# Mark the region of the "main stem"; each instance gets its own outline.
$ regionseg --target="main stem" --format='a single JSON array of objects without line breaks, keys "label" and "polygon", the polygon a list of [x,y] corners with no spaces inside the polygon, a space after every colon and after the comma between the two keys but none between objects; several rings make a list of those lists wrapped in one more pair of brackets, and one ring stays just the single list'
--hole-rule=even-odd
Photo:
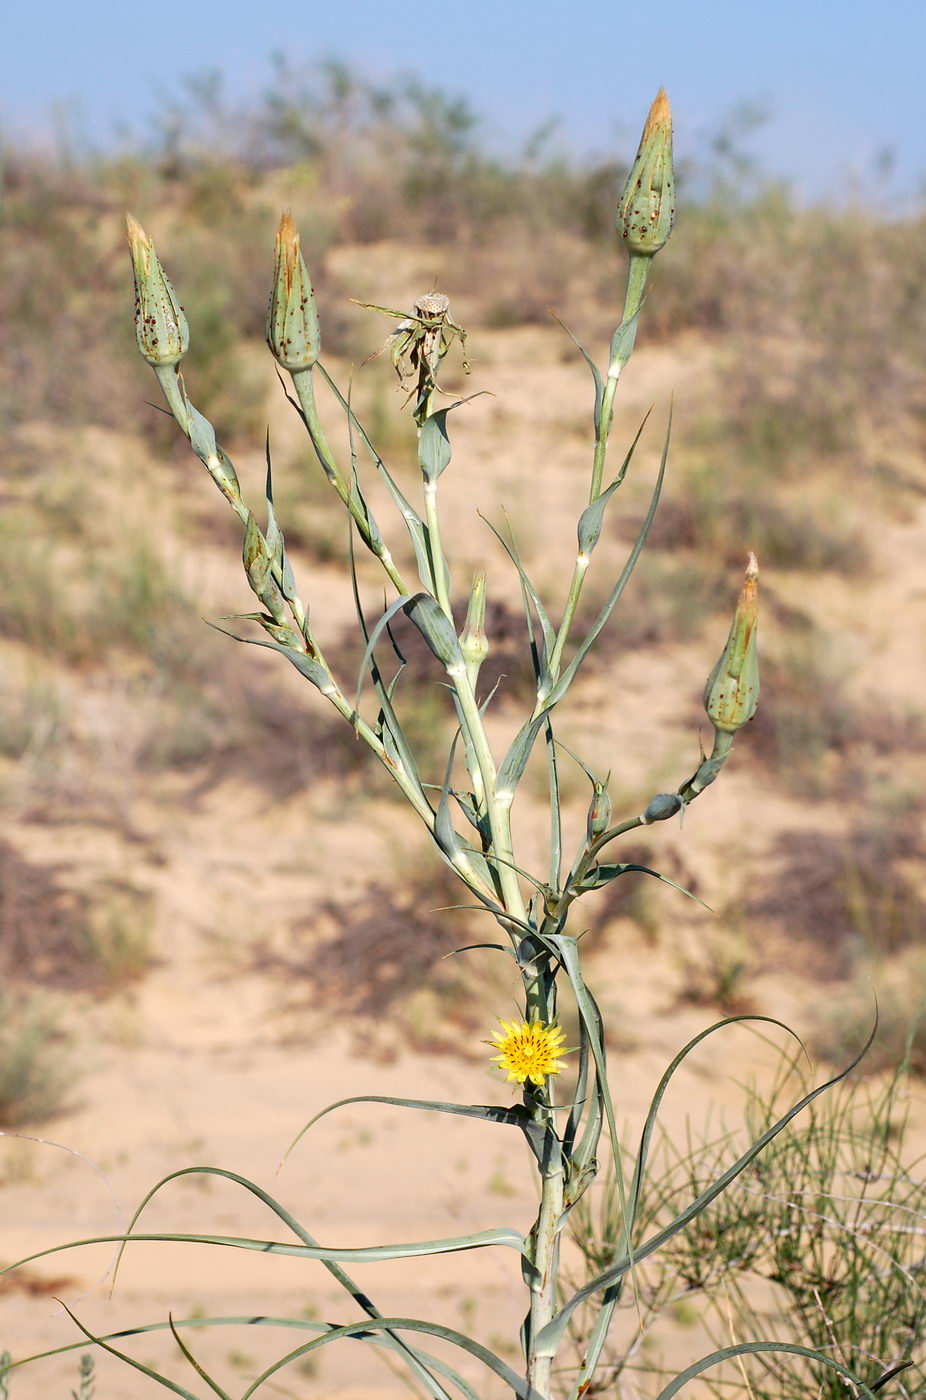
[{"label": "main stem", "polygon": [[534,1248],[532,1261],[538,1276],[532,1288],[530,1314],[530,1343],[527,1361],[527,1382],[546,1400],[550,1395],[552,1356],[537,1356],[536,1341],[539,1332],[552,1318],[555,1312],[559,1254],[559,1226],[564,1204],[564,1175],[561,1163],[553,1173],[543,1175],[540,1209],[534,1232]]},{"label": "main stem", "polygon": [[[609,438],[613,420],[614,402],[619,377],[633,350],[635,330],[628,333],[624,330],[640,312],[652,261],[650,257],[631,256],[629,266],[622,321],[612,340],[611,358],[599,408],[589,499],[591,505],[601,493]],[[553,682],[558,678],[564,651],[579,602],[589,564],[589,556],[580,550],[576,557],[566,607],[549,662],[549,670]]]}]

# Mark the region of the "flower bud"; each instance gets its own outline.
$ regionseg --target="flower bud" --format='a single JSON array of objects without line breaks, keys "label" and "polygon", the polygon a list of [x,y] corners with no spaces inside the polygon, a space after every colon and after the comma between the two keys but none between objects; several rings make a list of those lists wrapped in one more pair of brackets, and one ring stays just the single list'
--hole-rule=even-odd
[{"label": "flower bud", "polygon": [[283,624],[285,619],[285,609],[283,597],[273,576],[273,562],[265,540],[252,514],[249,510],[246,522],[242,554],[243,562],[250,586],[277,624]]},{"label": "flower bud", "polygon": [[678,794],[657,794],[650,800],[640,819],[645,826],[655,822],[669,819],[682,809],[682,801]]},{"label": "flower bud", "polygon": [[652,256],[662,248],[669,238],[674,223],[675,201],[672,148],[672,122],[670,106],[664,88],[660,90],[650,109],[634,164],[629,175],[618,210],[617,223],[629,253],[643,256]]},{"label": "flower bud", "polygon": [[459,639],[461,652],[467,664],[467,669],[474,683],[479,670],[489,651],[489,643],[485,633],[486,576],[484,571],[478,571],[473,578],[465,625]]},{"label": "flower bud", "polygon": [[138,347],[144,359],[154,368],[177,365],[189,347],[189,330],[182,306],[158,259],[153,244],[132,214],[127,214],[126,222],[132,260],[135,286],[135,319]]},{"label": "flower bud", "polygon": [[587,812],[587,837],[590,845],[610,828],[612,813],[612,803],[606,785],[596,780],[593,785],[593,795]]},{"label": "flower bud", "polygon": [[726,645],[706,684],[704,695],[704,706],[716,732],[732,734],[754,716],[759,696],[759,680],[757,650],[757,589],[758,567],[756,556],[750,552],[744,583]]},{"label": "flower bud", "polygon": [[299,245],[299,236],[290,213],[287,209],[282,215],[276,238],[275,272],[266,325],[266,340],[279,366],[291,371],[310,369],[316,362],[320,351],[320,331],[314,294]]}]

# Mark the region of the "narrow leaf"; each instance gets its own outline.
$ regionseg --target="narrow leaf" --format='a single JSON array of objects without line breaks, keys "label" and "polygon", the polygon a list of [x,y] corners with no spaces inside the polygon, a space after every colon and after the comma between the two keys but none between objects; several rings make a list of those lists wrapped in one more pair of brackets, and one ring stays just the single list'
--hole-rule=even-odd
[{"label": "narrow leaf", "polygon": [[579,551],[590,557],[600,536],[605,509],[612,496],[622,484],[644,428],[652,410],[650,408],[645,416],[630,446],[617,476],[608,488],[597,496],[584,511],[578,522],[577,535]]},{"label": "narrow leaf", "polygon": [[529,597],[536,613],[542,632],[546,654],[550,655],[555,645],[556,635],[548,616],[533,585],[522,564],[513,535],[509,542],[486,517],[481,517],[502,545],[518,572],[521,582]]},{"label": "narrow leaf", "polygon": [[588,633],[580,645],[574,657],[547,698],[547,703],[551,706],[565,695],[593,643],[607,622],[630,577],[647,538],[658,505],[665,474],[671,430],[672,415],[671,411],[659,470],[649,508],[636,541],[618,580]]},{"label": "narrow leaf", "polygon": [[600,430],[600,417],[604,386],[603,379],[597,366],[573,333],[555,313],[551,312],[552,317],[571,339],[582,355],[592,374],[595,386],[594,425],[596,438]]}]

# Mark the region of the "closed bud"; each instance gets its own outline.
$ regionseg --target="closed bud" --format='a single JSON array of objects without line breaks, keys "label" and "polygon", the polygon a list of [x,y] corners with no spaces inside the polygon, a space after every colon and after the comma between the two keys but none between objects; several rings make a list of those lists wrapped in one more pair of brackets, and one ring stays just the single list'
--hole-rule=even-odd
[{"label": "closed bud", "polygon": [[596,781],[593,785],[593,794],[587,814],[587,835],[589,843],[593,842],[608,830],[611,823],[612,805],[606,784]]},{"label": "closed bud", "polygon": [[682,809],[682,801],[678,794],[657,794],[649,802],[641,817],[642,824],[647,825],[655,822],[669,819]]},{"label": "closed bud", "polygon": [[280,366],[293,372],[311,368],[317,361],[320,351],[320,331],[314,294],[300,249],[299,237],[289,209],[282,214],[276,238],[275,272],[266,325],[266,341]]},{"label": "closed bud", "polygon": [[672,147],[672,122],[670,105],[664,89],[660,90],[650,109],[634,164],[629,175],[618,210],[617,225],[628,251],[633,255],[652,256],[666,244],[672,230],[675,213],[675,198]]},{"label": "closed bud", "polygon": [[189,330],[182,306],[158,259],[153,245],[138,222],[130,213],[126,215],[127,234],[131,253],[135,286],[135,319],[138,347],[144,359],[155,368],[176,365],[189,347]]},{"label": "closed bud", "polygon": [[264,538],[251,512],[249,510],[245,528],[242,556],[244,566],[251,589],[264,604],[276,623],[283,624],[285,609],[282,595],[272,573],[273,563]]},{"label": "closed bud", "polygon": [[460,637],[460,649],[467,664],[467,668],[473,682],[489,651],[489,643],[485,633],[486,576],[484,571],[479,571],[474,576],[468,605],[465,625]]},{"label": "closed bud", "polygon": [[758,566],[755,554],[750,553],[744,583],[726,645],[706,684],[704,695],[705,708],[716,732],[732,734],[754,716],[759,696],[759,681],[757,647],[757,590]]}]

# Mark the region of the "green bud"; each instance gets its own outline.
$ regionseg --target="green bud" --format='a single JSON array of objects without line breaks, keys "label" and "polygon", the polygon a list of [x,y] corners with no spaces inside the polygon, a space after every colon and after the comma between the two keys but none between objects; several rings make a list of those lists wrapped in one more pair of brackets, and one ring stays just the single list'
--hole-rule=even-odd
[{"label": "green bud", "polygon": [[587,814],[587,836],[589,843],[592,843],[609,829],[612,815],[612,805],[606,784],[595,781],[593,787],[593,794]]},{"label": "green bud", "polygon": [[484,570],[474,574],[468,606],[465,625],[459,639],[460,647],[472,682],[474,683],[479,669],[489,653],[489,643],[485,633],[486,577]]},{"label": "green bud", "polygon": [[648,825],[655,822],[669,819],[681,810],[682,802],[678,794],[657,794],[651,799],[641,817],[642,823]]},{"label": "green bud", "polygon": [[144,359],[155,368],[176,365],[187,351],[189,344],[189,330],[182,306],[158,259],[153,245],[138,222],[130,213],[126,215],[127,234],[131,253],[135,286],[135,319],[138,347]]},{"label": "green bud", "polygon": [[759,696],[759,680],[757,650],[757,589],[758,567],[756,556],[750,553],[743,586],[725,649],[708,679],[704,694],[704,706],[716,732],[732,734],[754,716]]},{"label": "green bud", "polygon": [[272,353],[280,366],[292,372],[309,369],[316,363],[320,350],[320,331],[314,294],[299,245],[299,236],[290,213],[287,209],[282,215],[276,238],[275,273],[266,325],[266,339]]},{"label": "green bud", "polygon": [[245,570],[252,590],[263,603],[277,624],[284,624],[285,609],[283,597],[273,577],[273,562],[265,540],[251,512],[249,510],[245,528],[242,556]]},{"label": "green bud", "polygon": [[666,244],[672,230],[675,213],[675,200],[672,149],[672,122],[670,106],[664,88],[660,90],[650,109],[634,164],[629,175],[618,210],[617,224],[630,255],[652,256]]}]

